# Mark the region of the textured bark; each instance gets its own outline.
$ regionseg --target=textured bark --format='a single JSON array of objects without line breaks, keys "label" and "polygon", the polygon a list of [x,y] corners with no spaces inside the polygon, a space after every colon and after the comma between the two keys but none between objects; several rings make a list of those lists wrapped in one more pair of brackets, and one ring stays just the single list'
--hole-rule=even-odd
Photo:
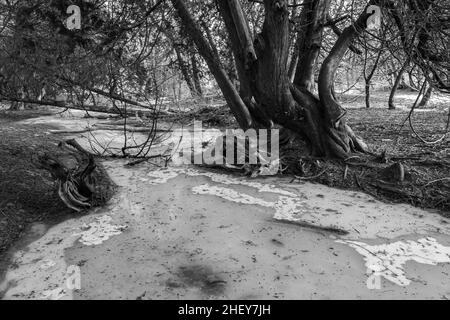
[{"label": "textured bark", "polygon": [[80,212],[84,211],[92,207],[103,205],[108,201],[114,192],[115,186],[103,168],[97,165],[93,155],[85,150],[74,140],[68,140],[59,144],[59,150],[58,155],[52,154],[46,154],[38,155],[36,164],[50,172],[53,178],[57,181],[58,189],[58,193],[61,199],[67,206],[75,211]]},{"label": "textured bark", "polygon": [[346,28],[338,39],[331,51],[323,63],[319,76],[319,95],[324,111],[326,119],[333,126],[337,127],[341,118],[345,116],[346,112],[337,102],[334,97],[333,88],[335,80],[335,76],[340,63],[355,37],[366,28],[366,22],[370,15],[365,11],[354,24]]},{"label": "textured bark", "polygon": [[[342,35],[342,32],[329,15],[328,18],[327,26],[330,26],[334,33],[339,37]],[[349,48],[352,52],[358,55],[361,55],[363,52],[352,44]]]},{"label": "textured bark", "polygon": [[312,91],[314,84],[314,72],[317,59],[319,55],[322,43],[323,33],[324,26],[327,20],[328,12],[331,0],[306,0],[303,4],[303,10],[300,17],[300,25],[305,27],[300,28],[296,47],[298,54],[298,61],[294,80],[294,84],[300,88],[305,88],[310,91]]},{"label": "textured bark", "polygon": [[[240,31],[241,34],[250,34],[248,22],[243,14],[232,14],[232,11],[243,11],[238,2],[234,1],[217,1],[221,15],[224,20],[228,33],[239,79],[240,89],[239,93],[242,100],[245,104],[250,112],[255,126],[269,128],[273,125],[268,115],[267,115],[255,105],[253,98],[255,94],[254,82],[255,62],[257,58],[254,46],[246,37],[239,37],[239,33],[238,28],[244,28],[248,31]],[[234,9],[230,8],[234,5]],[[237,21],[234,19],[240,19]]]},{"label": "textured bark", "polygon": [[[217,1],[218,4],[222,18],[223,18],[230,38],[231,47],[235,60],[236,67],[240,82],[240,95],[244,101],[248,102],[253,95],[250,82],[249,63],[246,64],[246,53],[247,51],[241,43],[231,10],[229,1]],[[248,23],[244,21],[240,23],[241,28],[245,28],[248,29]],[[254,48],[250,48],[250,55],[254,54]],[[236,6],[236,2],[232,4]],[[253,57],[256,61],[256,56]],[[234,10],[238,10],[236,7]],[[244,18],[243,16],[239,15]]]}]

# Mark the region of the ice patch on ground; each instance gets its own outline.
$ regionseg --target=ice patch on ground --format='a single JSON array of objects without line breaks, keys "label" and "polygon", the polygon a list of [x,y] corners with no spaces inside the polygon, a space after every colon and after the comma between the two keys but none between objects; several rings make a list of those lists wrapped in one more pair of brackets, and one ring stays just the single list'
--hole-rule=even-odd
[{"label": "ice patch on ground", "polygon": [[42,294],[42,298],[45,300],[60,300],[64,298],[67,294],[66,290],[62,288],[55,288],[57,289],[49,290],[45,290]]},{"label": "ice patch on ground", "polygon": [[432,238],[425,238],[417,241],[395,242],[395,243],[371,246],[362,242],[337,240],[338,244],[339,243],[348,245],[356,250],[359,254],[363,255],[366,262],[366,266],[373,276],[382,277],[400,286],[407,286],[412,282],[406,277],[404,268],[407,261],[414,261],[423,264],[432,265],[436,265],[440,263],[450,263],[450,247],[446,247],[438,243],[436,239]]},{"label": "ice patch on ground", "polygon": [[285,220],[300,221],[295,217],[300,215],[305,209],[309,209],[304,201],[297,198],[293,198],[280,196],[278,202],[270,202],[233,190],[233,189],[216,186],[212,186],[208,184],[204,184],[193,188],[192,190],[194,194],[217,196],[228,201],[248,205],[258,205],[264,207],[271,208],[275,210],[274,218],[278,220]]},{"label": "ice patch on ground", "polygon": [[106,241],[113,236],[121,234],[128,226],[111,225],[112,217],[105,215],[95,219],[97,220],[89,224],[86,224],[81,227],[82,232],[74,234],[74,236],[80,236],[79,242],[87,246],[99,245]]},{"label": "ice patch on ground", "polygon": [[240,185],[250,187],[256,189],[261,193],[271,193],[278,194],[290,197],[298,197],[295,193],[276,187],[274,184],[265,184],[254,181],[247,180],[246,178],[241,177],[239,178],[224,174],[220,174],[212,172],[200,171],[189,168],[188,169],[176,168],[164,168],[164,169],[152,171],[146,175],[154,179],[148,183],[152,185],[164,184],[182,174],[192,177],[197,177],[201,176],[209,178],[214,182],[226,185]]},{"label": "ice patch on ground", "polygon": [[293,221],[301,221],[300,217],[303,212],[311,212],[312,209],[307,205],[305,201],[301,200],[298,198],[280,197],[278,202],[274,204],[275,211],[274,219],[278,220]]},{"label": "ice patch on ground", "polygon": [[56,262],[52,260],[43,260],[41,266],[39,267],[43,270],[47,270],[53,268],[55,265],[56,267]]},{"label": "ice patch on ground", "polygon": [[177,177],[180,173],[178,169],[172,169],[167,168],[160,170],[152,171],[147,174],[148,177],[155,178],[148,183],[151,185],[155,185],[164,184],[168,182],[168,181]]},{"label": "ice patch on ground", "polygon": [[73,234],[73,225],[77,220],[70,220],[52,228],[41,238],[31,244],[26,248],[15,253],[13,258],[12,265],[16,266],[9,269],[5,276],[4,280],[0,285],[0,291],[6,290],[4,299],[53,299],[55,300],[72,298],[72,290],[64,287],[69,275],[67,273],[68,267],[64,258],[64,253],[65,249],[73,246],[77,238]]},{"label": "ice patch on ground", "polygon": [[[432,233],[439,233],[450,234],[450,224],[446,223],[447,220],[433,213],[423,211],[408,205],[393,205],[385,204],[375,200],[368,195],[333,189],[324,186],[308,184],[296,185],[281,183],[273,184],[274,179],[262,180],[204,171],[191,168],[169,168],[146,173],[155,179],[149,182],[153,185],[163,184],[181,175],[189,177],[205,177],[218,184],[228,186],[229,190],[215,188],[211,191],[196,189],[197,194],[207,194],[240,203],[247,200],[253,204],[264,203],[264,207],[275,208],[275,220],[303,223],[321,228],[331,228],[348,232],[347,239],[372,239],[376,238],[395,239],[405,235],[418,234],[426,236]],[[233,191],[235,185],[254,189],[263,194],[259,197],[252,196],[251,201],[242,190]],[[277,202],[268,204],[263,193],[277,194],[279,197]]]},{"label": "ice patch on ground", "polygon": [[259,205],[265,207],[272,207],[275,205],[271,202],[268,202],[261,199],[250,196],[236,191],[232,189],[215,186],[208,185],[207,183],[203,185],[197,186],[192,189],[195,194],[206,195],[210,195],[217,196],[226,200],[238,203],[249,205]]},{"label": "ice patch on ground", "polygon": [[[105,215],[95,218],[94,222],[86,223],[92,220],[92,216],[86,216],[79,219],[68,220],[49,229],[47,233],[24,249],[15,253],[12,262],[13,267],[8,270],[3,281],[0,285],[0,291],[5,291],[4,299],[47,299],[51,300],[72,299],[74,290],[67,286],[67,281],[72,277],[70,272],[72,266],[67,265],[65,259],[65,250],[73,246],[78,240],[86,246],[98,245],[115,235],[121,234],[126,226],[116,226],[111,224],[112,218]],[[74,234],[74,230],[81,231]]]}]

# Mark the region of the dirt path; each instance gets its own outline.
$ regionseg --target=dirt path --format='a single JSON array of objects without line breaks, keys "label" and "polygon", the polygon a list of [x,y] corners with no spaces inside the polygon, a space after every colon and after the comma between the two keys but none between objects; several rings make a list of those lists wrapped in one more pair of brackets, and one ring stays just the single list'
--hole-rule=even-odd
[{"label": "dirt path", "polygon": [[312,184],[289,184],[287,180],[278,178],[260,179],[246,179],[191,167],[182,167],[159,170],[146,163],[127,170],[119,160],[104,163],[112,178],[120,187],[120,191],[106,208],[94,211],[89,215],[66,221],[48,229],[41,225],[33,229],[40,237],[15,253],[4,282],[0,286],[5,299],[324,299],[424,299],[450,299],[450,222],[438,215],[405,205],[389,205],[381,203],[364,194],[338,190]]}]

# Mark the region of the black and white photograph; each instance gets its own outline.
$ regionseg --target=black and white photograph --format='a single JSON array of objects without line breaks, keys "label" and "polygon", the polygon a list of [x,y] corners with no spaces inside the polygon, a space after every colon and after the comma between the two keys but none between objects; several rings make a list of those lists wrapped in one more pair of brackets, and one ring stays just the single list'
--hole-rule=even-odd
[{"label": "black and white photograph", "polygon": [[182,319],[261,318],[276,317],[289,302],[324,301],[450,300],[450,0],[0,0],[0,300],[147,301],[148,305],[167,302],[164,314]]}]

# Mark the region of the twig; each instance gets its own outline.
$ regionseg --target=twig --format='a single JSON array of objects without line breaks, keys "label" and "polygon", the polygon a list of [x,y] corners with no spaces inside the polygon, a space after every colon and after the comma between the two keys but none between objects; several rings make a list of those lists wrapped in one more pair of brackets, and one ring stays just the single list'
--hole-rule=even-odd
[{"label": "twig", "polygon": [[429,186],[435,183],[445,181],[450,181],[450,177],[446,177],[448,178],[444,178],[435,180],[429,182],[425,185],[422,187],[424,188]]},{"label": "twig", "polygon": [[325,173],[326,173],[328,169],[325,169],[317,175],[309,177],[305,177],[295,176],[295,179],[298,180],[313,180],[320,177],[321,176]]},{"label": "twig", "polygon": [[152,159],[158,158],[162,158],[164,156],[160,154],[159,155],[155,155],[146,157],[129,163],[125,164],[126,167],[130,167],[135,166],[141,163],[146,162],[147,162]]}]

